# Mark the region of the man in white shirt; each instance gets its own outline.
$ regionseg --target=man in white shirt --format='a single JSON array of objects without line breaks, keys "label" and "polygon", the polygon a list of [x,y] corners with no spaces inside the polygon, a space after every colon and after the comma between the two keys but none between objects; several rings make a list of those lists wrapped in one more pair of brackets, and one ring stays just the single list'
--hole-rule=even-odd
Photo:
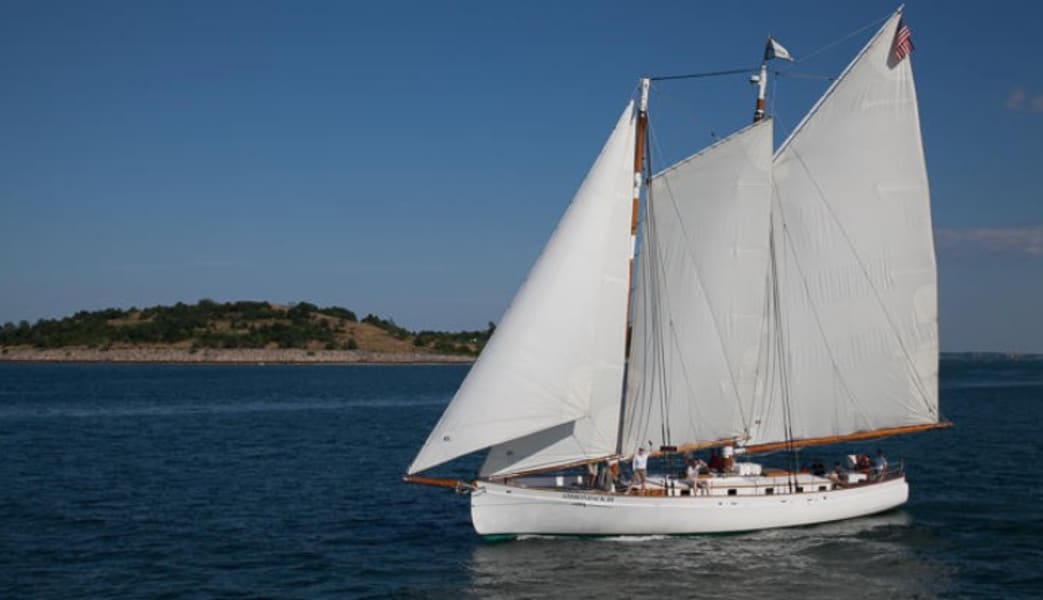
[{"label": "man in white shirt", "polygon": [[648,457],[643,448],[639,447],[636,454],[634,455],[632,464],[633,476],[631,483],[626,492],[628,495],[639,484],[640,495],[644,493],[647,479],[647,463]]}]

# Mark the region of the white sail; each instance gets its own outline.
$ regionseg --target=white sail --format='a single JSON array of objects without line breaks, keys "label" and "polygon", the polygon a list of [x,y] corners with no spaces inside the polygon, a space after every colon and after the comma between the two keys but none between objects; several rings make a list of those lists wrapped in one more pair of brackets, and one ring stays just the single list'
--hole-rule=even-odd
[{"label": "white sail", "polygon": [[770,171],[772,156],[772,120],[765,120],[746,128],[653,177],[643,230],[627,385],[622,449],[625,453],[651,440],[654,446],[718,439],[744,435],[757,376],[758,353],[764,327],[766,281],[769,255]]},{"label": "white sail", "polygon": [[617,432],[613,428],[618,426],[620,391],[618,387],[613,394],[605,394],[592,400],[591,415],[493,446],[489,451],[478,475],[485,477],[495,476],[556,467],[590,459],[600,458],[615,454]]},{"label": "white sail", "polygon": [[891,49],[901,14],[894,15],[827,92],[776,154],[773,167],[773,224],[778,300],[771,344],[776,369],[765,369],[764,394],[755,410],[762,425],[754,433],[754,442],[829,436],[938,421],[937,369],[938,363],[936,276],[928,188],[910,57],[894,64]]},{"label": "white sail", "polygon": [[[623,372],[635,128],[632,102],[625,111],[570,205],[492,337],[407,472],[412,474],[474,451],[579,420],[584,438],[575,442],[576,459],[607,454],[614,450]],[[534,449],[519,447],[520,455],[529,455]],[[617,410],[606,409],[610,402]]]}]

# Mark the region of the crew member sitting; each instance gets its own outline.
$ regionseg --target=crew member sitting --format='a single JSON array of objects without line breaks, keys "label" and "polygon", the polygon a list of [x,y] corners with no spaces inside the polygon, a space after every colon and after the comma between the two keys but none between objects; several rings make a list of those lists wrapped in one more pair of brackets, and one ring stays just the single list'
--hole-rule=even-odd
[{"label": "crew member sitting", "polygon": [[829,473],[828,477],[831,481],[835,483],[839,483],[843,481],[844,470],[839,462],[835,462],[833,469]]},{"label": "crew member sitting", "polygon": [[687,476],[690,488],[690,495],[702,494],[709,495],[708,482],[700,480],[699,476],[703,470],[708,468],[705,462],[700,459],[692,458],[689,462],[687,469]]},{"label": "crew member sitting", "polygon": [[869,474],[872,466],[869,456],[865,454],[859,454],[857,460],[856,469],[864,473]]}]

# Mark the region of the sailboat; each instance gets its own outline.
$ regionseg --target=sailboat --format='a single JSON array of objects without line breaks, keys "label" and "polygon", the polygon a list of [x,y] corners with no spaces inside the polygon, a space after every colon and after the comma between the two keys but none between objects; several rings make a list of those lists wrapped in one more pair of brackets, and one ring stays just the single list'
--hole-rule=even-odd
[{"label": "sailboat", "polygon": [[[766,453],[924,431],[951,425],[939,418],[936,272],[927,181],[907,31],[899,8],[868,42],[779,148],[773,150],[773,119],[764,114],[766,59],[755,79],[759,90],[754,123],[650,176],[645,158],[650,79],[641,79],[639,97],[628,105],[495,332],[407,471],[407,482],[453,487],[470,495],[473,528],[484,536],[531,534],[604,535],[712,533],[792,526],[858,517],[892,509],[908,501],[909,488],[903,468],[877,468],[867,473],[853,465],[828,475],[765,467],[755,459]],[[670,457],[714,448],[721,458],[713,473],[695,473],[688,485],[677,471],[649,475],[646,484],[629,489],[606,474],[637,455]],[[463,455],[488,449],[477,477],[465,482],[419,474]]]}]

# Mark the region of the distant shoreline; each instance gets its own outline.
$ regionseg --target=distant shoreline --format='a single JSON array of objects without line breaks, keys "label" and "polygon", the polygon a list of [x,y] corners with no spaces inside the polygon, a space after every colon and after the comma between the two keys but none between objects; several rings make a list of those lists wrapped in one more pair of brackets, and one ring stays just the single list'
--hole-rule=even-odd
[{"label": "distant shoreline", "polygon": [[115,348],[106,350],[82,348],[41,349],[18,347],[4,347],[0,353],[0,363],[108,363],[183,364],[333,364],[386,365],[391,364],[414,365],[452,365],[473,363],[475,357],[421,353],[377,352],[357,350],[252,349],[201,349],[194,351],[188,349],[166,348]]},{"label": "distant shoreline", "polygon": [[[473,363],[477,357],[414,352],[382,352],[362,350],[253,349],[249,348],[227,349],[206,348],[193,350],[186,348],[111,348],[106,350],[77,347],[44,349],[21,346],[0,347],[0,363],[89,363],[192,364],[223,364],[227,365],[290,364],[369,365],[457,365]],[[989,360],[1042,361],[1043,355],[1030,353],[966,352],[942,352],[939,358],[944,361]]]},{"label": "distant shoreline", "polygon": [[965,351],[961,352],[940,352],[940,360],[961,361],[987,361],[994,360],[1017,361],[1039,361],[1043,360],[1043,353],[979,351]]}]

